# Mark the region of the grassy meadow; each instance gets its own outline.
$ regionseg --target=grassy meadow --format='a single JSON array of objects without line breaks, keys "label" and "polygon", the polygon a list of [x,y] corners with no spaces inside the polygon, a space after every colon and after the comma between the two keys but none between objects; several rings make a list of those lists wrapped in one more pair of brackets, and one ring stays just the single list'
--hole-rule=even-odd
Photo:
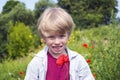
[{"label": "grassy meadow", "polygon": [[[108,26],[103,26],[96,28],[81,30],[75,30],[71,36],[71,37],[68,43],[68,47],[71,49],[76,51],[85,57],[86,60],[90,66],[92,72],[96,80],[120,80],[120,26],[118,25],[110,25]],[[34,52],[30,52],[28,56],[15,60],[6,60],[1,63],[0,64],[0,80],[23,80],[25,75],[27,65],[32,58],[42,47],[40,45],[39,48],[35,49]]]}]

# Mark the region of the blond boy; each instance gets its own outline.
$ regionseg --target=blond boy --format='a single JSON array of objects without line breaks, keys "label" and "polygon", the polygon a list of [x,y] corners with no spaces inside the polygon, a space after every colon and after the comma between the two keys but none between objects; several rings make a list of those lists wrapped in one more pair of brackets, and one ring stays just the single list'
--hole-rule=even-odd
[{"label": "blond boy", "polygon": [[76,52],[71,50],[67,47],[67,43],[71,34],[72,31],[75,26],[75,25],[71,16],[63,9],[59,7],[53,7],[55,8],[50,7],[46,9],[41,16],[38,21],[38,30],[40,33],[41,37],[46,45],[43,49],[39,52],[38,53],[32,60],[29,64],[27,70],[25,78],[25,80],[94,80],[94,78],[88,65],[86,61],[83,56],[82,56]]}]

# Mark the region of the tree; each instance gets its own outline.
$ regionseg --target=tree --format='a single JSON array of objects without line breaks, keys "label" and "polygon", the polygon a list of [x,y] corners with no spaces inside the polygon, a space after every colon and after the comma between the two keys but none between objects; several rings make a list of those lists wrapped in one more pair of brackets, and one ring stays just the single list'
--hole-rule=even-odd
[{"label": "tree", "polygon": [[3,58],[7,52],[7,47],[6,49],[7,41],[7,36],[8,26],[8,22],[6,21],[9,21],[8,15],[6,14],[4,15],[0,15],[0,60],[2,56],[2,58]]},{"label": "tree", "polygon": [[19,3],[21,3],[19,1],[11,0],[7,1],[7,2],[3,7],[2,14],[8,13]]},{"label": "tree", "polygon": [[31,25],[35,23],[34,13],[31,11],[26,9],[24,4],[22,3],[17,4],[15,7],[14,7],[10,13],[11,14],[11,18],[15,24],[17,22],[22,22],[27,25]]},{"label": "tree", "polygon": [[56,6],[55,3],[50,0],[39,0],[35,5],[35,11],[34,9],[36,21],[40,16],[41,14],[47,7],[52,6]]},{"label": "tree", "polygon": [[[4,7],[5,9],[4,8],[2,14],[0,14],[0,57],[3,57],[5,54],[7,54],[7,49],[6,46],[8,42],[8,40],[7,40],[7,34],[8,34],[8,31],[10,26],[9,24],[9,22],[13,22],[14,25],[18,22],[23,22],[25,25],[28,25],[31,26],[31,25],[35,24],[35,18],[34,18],[34,13],[32,11],[28,10],[25,8],[25,5],[23,3],[17,3],[16,5],[15,4],[13,5],[14,2],[14,0],[11,0],[9,1],[5,4],[5,7]],[[10,6],[12,6],[8,12],[4,11],[7,10],[10,7],[7,5],[9,3]],[[10,5],[10,3],[12,4]],[[13,2],[13,3],[10,2]],[[15,1],[16,2],[16,1]],[[14,7],[13,7],[14,6]]]},{"label": "tree", "polygon": [[11,58],[16,59],[18,57],[22,57],[28,55],[28,52],[29,50],[34,48],[34,45],[36,41],[36,35],[32,33],[32,32],[29,27],[30,26],[27,26],[23,23],[18,22],[18,23],[15,24],[15,26],[11,24],[9,31],[8,38],[8,43],[7,47],[10,59]]},{"label": "tree", "polygon": [[94,26],[98,26],[100,24],[108,24],[111,20],[111,16],[113,16],[112,14],[112,10],[114,13],[114,17],[115,19],[115,14],[117,11],[116,7],[117,5],[117,0],[73,0],[75,1],[71,0],[58,0],[58,5],[67,10],[72,16],[75,22],[78,26],[87,26],[91,25]]}]

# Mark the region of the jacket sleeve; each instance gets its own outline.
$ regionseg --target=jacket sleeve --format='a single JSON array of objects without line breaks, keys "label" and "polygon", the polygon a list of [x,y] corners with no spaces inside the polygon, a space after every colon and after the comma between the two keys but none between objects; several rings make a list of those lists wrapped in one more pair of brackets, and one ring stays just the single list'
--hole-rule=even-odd
[{"label": "jacket sleeve", "polygon": [[84,58],[85,57],[81,57],[79,64],[79,68],[78,66],[79,70],[78,72],[79,78],[79,80],[95,80],[90,69],[88,64]]},{"label": "jacket sleeve", "polygon": [[24,80],[38,80],[39,78],[38,68],[38,64],[37,64],[36,60],[32,60],[29,64],[27,68],[26,73]]}]

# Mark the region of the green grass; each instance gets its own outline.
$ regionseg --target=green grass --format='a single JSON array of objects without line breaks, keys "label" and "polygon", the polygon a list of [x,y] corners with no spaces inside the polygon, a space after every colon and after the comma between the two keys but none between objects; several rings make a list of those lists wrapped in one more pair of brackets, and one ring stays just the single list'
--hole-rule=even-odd
[{"label": "green grass", "polygon": [[[29,56],[27,57],[22,58],[12,61],[14,60],[6,60],[2,63],[0,63],[0,80],[23,80],[23,78],[25,74],[26,69],[29,62],[32,58],[33,57]],[[23,74],[20,74],[21,71]]]},{"label": "green grass", "polygon": [[[120,26],[117,26],[112,25],[108,26],[105,26],[97,28],[93,28],[88,30],[84,30],[80,32],[79,36],[74,39],[78,40],[79,41],[74,41],[75,44],[69,44],[69,47],[74,50],[82,54],[86,59],[90,59],[91,61],[90,65],[89,63],[91,69],[94,75],[95,73],[96,77],[96,80],[119,80],[120,78]],[[89,45],[88,48],[84,48],[83,45],[85,43]],[[94,48],[91,48],[91,46],[94,46]],[[76,35],[75,33],[72,35]]]},{"label": "green grass", "polygon": [[[71,38],[68,43],[69,48],[74,50],[78,52],[84,56],[86,60],[87,59],[89,59],[92,61],[89,64],[93,74],[96,76],[96,80],[119,80],[120,78],[120,26],[111,25],[109,26],[103,26],[98,28],[94,28],[87,30],[81,30],[83,31],[78,30],[74,31],[71,37]],[[27,65],[32,58],[31,53],[29,53],[30,55],[26,57],[15,60],[6,60],[2,62],[4,63],[0,63],[0,80],[23,80],[24,77]],[[86,48],[82,45],[84,44],[87,44],[88,46],[88,48]],[[42,48],[40,46],[40,48],[35,50],[35,52],[36,54],[38,50]],[[19,73],[21,70],[24,74],[20,75]]]}]

